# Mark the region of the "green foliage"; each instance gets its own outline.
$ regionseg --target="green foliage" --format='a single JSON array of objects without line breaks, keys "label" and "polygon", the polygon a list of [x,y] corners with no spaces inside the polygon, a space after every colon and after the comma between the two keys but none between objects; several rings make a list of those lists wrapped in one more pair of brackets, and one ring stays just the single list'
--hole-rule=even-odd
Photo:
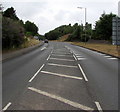
[{"label": "green foliage", "polygon": [[24,28],[20,25],[19,21],[14,21],[14,20],[9,18],[3,17],[2,26],[2,44],[3,48],[6,48],[19,47],[19,45],[21,45],[24,41]]},{"label": "green foliage", "polygon": [[106,13],[102,14],[100,18],[96,23],[94,34],[94,38],[93,36],[94,39],[106,40],[110,40],[110,38],[112,35],[112,18],[116,16],[117,15],[111,14],[113,13],[108,14],[104,14]]},{"label": "green foliage", "polygon": [[6,17],[10,18],[14,20],[18,20],[20,19],[16,16],[16,12],[12,6],[11,8],[9,8],[5,11],[3,12],[3,16]]},{"label": "green foliage", "polygon": [[24,27],[26,31],[27,32],[31,32],[31,33],[34,37],[36,35],[38,31],[38,27],[33,23],[29,21],[26,21]]}]

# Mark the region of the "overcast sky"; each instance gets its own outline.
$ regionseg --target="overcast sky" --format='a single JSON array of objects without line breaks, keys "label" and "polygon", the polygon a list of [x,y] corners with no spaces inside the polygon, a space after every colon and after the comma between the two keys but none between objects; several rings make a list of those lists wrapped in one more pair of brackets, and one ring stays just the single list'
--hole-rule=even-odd
[{"label": "overcast sky", "polygon": [[17,16],[25,22],[25,21],[30,20],[30,21],[35,23],[39,28],[39,33],[42,34],[43,34],[59,26],[64,25],[66,24],[67,26],[70,22],[73,26],[74,23],[80,23],[78,24],[84,23],[85,19],[83,18],[85,18],[84,13],[85,15],[85,11],[86,10],[77,8],[78,7],[83,7],[87,8],[87,22],[92,23],[94,26],[95,22],[96,21],[97,21],[103,12],[107,12],[105,13],[108,14],[111,12],[115,14],[118,14],[118,2],[119,0],[80,0],[9,0],[9,3],[8,0],[4,0],[3,4],[4,10],[11,7],[11,6],[15,8]]}]

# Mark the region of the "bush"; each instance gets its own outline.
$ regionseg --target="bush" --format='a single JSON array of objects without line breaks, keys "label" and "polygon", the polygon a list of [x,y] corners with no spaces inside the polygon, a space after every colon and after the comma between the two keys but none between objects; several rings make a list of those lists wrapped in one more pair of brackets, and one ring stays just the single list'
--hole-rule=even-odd
[{"label": "bush", "polygon": [[15,21],[9,18],[3,17],[2,24],[2,47],[5,48],[19,47],[24,41],[24,29],[20,24],[18,21]]}]

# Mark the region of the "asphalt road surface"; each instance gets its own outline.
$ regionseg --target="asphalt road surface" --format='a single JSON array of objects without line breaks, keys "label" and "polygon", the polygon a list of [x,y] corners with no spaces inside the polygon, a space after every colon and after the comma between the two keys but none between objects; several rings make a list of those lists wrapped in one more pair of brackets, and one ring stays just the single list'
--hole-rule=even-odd
[{"label": "asphalt road surface", "polygon": [[3,62],[3,75],[2,79],[3,93],[3,110],[80,110],[91,111],[96,110],[99,112],[104,112],[104,110],[118,110],[118,59],[105,54],[103,54],[83,48],[66,43],[60,42],[51,42],[45,44],[37,49],[28,53],[10,60]]}]

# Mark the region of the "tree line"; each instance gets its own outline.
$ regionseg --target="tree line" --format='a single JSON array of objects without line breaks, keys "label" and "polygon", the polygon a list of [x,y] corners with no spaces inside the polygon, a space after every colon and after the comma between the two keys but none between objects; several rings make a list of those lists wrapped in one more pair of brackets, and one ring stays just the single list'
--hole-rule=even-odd
[{"label": "tree line", "polygon": [[110,13],[111,14],[107,14],[103,13],[99,19],[100,20],[96,21],[95,26],[96,27],[92,28],[92,24],[89,24],[87,21],[86,23],[83,27],[83,24],[79,25],[78,23],[75,23],[72,27],[71,24],[67,25],[63,25],[59,27],[54,29],[55,30],[52,30],[45,34],[45,37],[50,40],[53,40],[60,39],[58,38],[66,34],[70,34],[68,38],[68,41],[71,41],[76,40],[84,42],[90,40],[88,39],[106,40],[110,41],[112,38],[112,18],[116,16],[117,15]]},{"label": "tree line", "polygon": [[38,28],[33,22],[27,21],[24,23],[23,20],[21,20],[17,17],[15,9],[12,7],[10,8],[9,8],[6,10],[1,12],[2,14],[2,46],[3,50],[5,48],[11,48],[18,47],[26,41],[27,41],[28,38],[26,37],[32,37],[36,35],[40,35],[38,33]]}]

